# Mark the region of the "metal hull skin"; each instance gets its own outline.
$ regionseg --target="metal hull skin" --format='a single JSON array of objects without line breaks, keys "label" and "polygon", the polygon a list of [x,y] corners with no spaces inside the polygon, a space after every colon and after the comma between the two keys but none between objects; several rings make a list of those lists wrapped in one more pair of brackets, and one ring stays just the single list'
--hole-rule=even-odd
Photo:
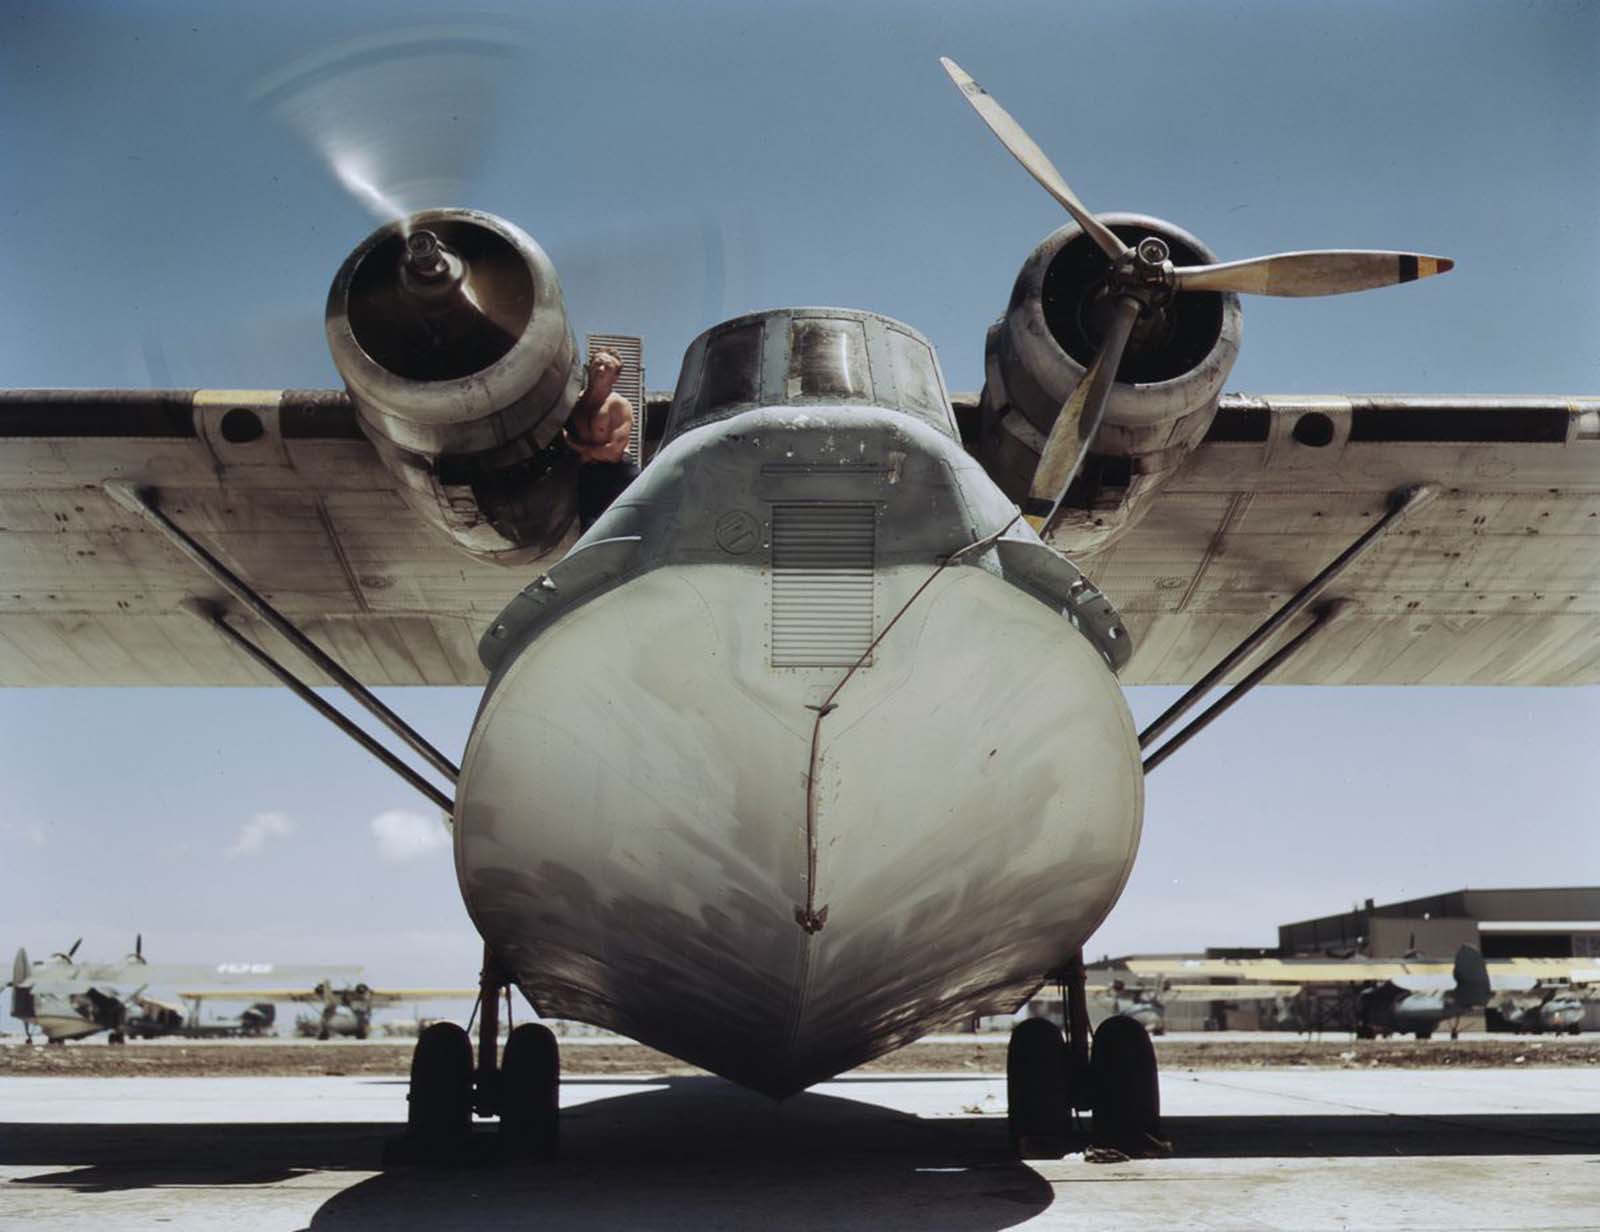
[{"label": "metal hull skin", "polygon": [[[807,783],[815,711],[847,669],[771,667],[766,571],[728,563],[656,567],[562,615],[519,650],[487,694],[463,763],[455,825],[456,867],[465,902],[482,935],[539,1012],[607,1027],[779,1098],[974,1012],[1013,1008],[1084,941],[1115,903],[1136,853],[1143,809],[1137,736],[1113,671],[1058,612],[984,568],[948,568],[914,601],[843,690],[822,725],[812,810],[817,876],[810,886]],[[881,567],[875,580],[878,611],[896,613],[935,570],[932,563]],[[802,929],[796,913],[809,903],[828,912],[820,932]]]}]

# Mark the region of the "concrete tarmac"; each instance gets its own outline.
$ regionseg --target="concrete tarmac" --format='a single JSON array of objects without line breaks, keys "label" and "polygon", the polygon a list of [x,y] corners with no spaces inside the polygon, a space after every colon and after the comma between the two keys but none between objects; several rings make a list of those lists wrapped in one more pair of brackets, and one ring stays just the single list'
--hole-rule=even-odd
[{"label": "concrete tarmac", "polygon": [[1374,1072],[1279,1070],[1168,1073],[1161,1079],[1165,1128],[1177,1149],[1173,1159],[1092,1165],[1079,1156],[1024,1166],[1006,1158],[1003,1079],[952,1074],[845,1076],[778,1106],[715,1078],[576,1078],[563,1083],[563,1154],[557,1163],[459,1169],[381,1168],[381,1149],[406,1116],[403,1078],[0,1078],[0,1229],[132,1228],[195,1229],[541,1228],[760,1229],[1244,1228],[1525,1229],[1600,1227],[1600,1071],[1520,1068],[1513,1070]]}]

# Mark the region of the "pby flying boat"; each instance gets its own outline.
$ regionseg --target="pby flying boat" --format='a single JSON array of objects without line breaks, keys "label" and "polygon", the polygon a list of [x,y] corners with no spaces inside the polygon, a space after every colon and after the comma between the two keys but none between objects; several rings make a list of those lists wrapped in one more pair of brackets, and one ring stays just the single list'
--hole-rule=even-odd
[{"label": "pby flying boat", "polygon": [[[30,1036],[37,1027],[53,1045],[106,1032],[110,1043],[122,1044],[128,1035],[147,1036],[178,1033],[198,1018],[182,1002],[205,998],[267,1002],[276,998],[289,999],[312,983],[331,987],[334,981],[349,982],[360,975],[359,966],[224,961],[213,965],[150,963],[144,957],[141,933],[132,952],[119,961],[97,962],[77,959],[81,938],[68,948],[35,963],[22,948],[15,953],[9,982],[11,1016],[22,1022]],[[246,981],[267,986],[246,992],[239,986]],[[177,985],[190,985],[190,990],[171,994]]]},{"label": "pby flying boat", "polygon": [[[1119,1014],[1089,1036],[1080,949],[1117,901],[1139,849],[1145,774],[1260,679],[1305,684],[1575,683],[1597,680],[1600,399],[1256,397],[1222,394],[1241,339],[1241,296],[1298,297],[1375,290],[1447,272],[1449,259],[1406,251],[1315,251],[1224,261],[1178,225],[1137,214],[1092,214],[1013,119],[955,63],[944,62],[962,97],[1072,219],[1029,253],[986,343],[986,383],[977,399],[952,399],[928,338],[876,312],[828,307],[782,307],[715,324],[688,347],[669,406],[637,398],[644,471],[585,533],[574,528],[580,461],[561,439],[585,372],[552,259],[513,222],[466,208],[433,209],[395,220],[359,243],[332,280],[325,327],[343,391],[16,391],[0,400],[6,527],[1,533],[0,676],[7,684],[286,684],[448,813],[460,892],[485,944],[485,1012],[514,983],[543,1014],[597,1023],[779,1099],[965,1016],[1013,1010],[1048,980],[1064,986],[1068,1027],[1025,1021],[1011,1043],[1010,1131],[1026,1154],[1063,1150],[1070,1107],[1093,1109],[1096,1136],[1137,1150],[1158,1136],[1155,1058],[1143,1027]],[[499,1057],[488,1011],[478,1046],[448,1023],[423,1033],[414,1058],[409,1117],[418,1142],[449,1142],[480,1112],[537,1150],[555,1142],[556,1041],[539,1023],[520,1026]],[[458,767],[368,691],[392,684],[483,685],[483,698]],[[1147,731],[1137,732],[1121,689],[1132,682],[1194,686]],[[310,689],[339,683],[415,755],[403,759]],[[1176,726],[1214,684],[1236,689],[1186,728]]]}]

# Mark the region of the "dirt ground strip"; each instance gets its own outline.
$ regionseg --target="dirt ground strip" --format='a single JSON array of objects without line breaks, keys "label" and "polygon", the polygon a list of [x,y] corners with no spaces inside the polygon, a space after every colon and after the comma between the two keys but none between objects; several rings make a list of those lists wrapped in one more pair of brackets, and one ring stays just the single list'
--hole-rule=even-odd
[{"label": "dirt ground strip", "polygon": [[[229,1076],[402,1075],[409,1071],[410,1043],[344,1042],[177,1043],[169,1041],[113,1047],[98,1044],[0,1047],[0,1075],[141,1076],[205,1077]],[[1186,1041],[1156,1040],[1162,1070],[1239,1070],[1293,1067],[1322,1069],[1544,1067],[1600,1067],[1600,1038],[1563,1041],[1511,1038],[1490,1040],[1426,1041]],[[963,1042],[918,1043],[865,1065],[857,1072],[896,1074],[928,1072],[994,1073],[1004,1070],[1004,1037]],[[638,1074],[690,1075],[704,1072],[652,1049],[632,1043],[582,1043],[563,1048],[562,1072],[574,1075]]]}]

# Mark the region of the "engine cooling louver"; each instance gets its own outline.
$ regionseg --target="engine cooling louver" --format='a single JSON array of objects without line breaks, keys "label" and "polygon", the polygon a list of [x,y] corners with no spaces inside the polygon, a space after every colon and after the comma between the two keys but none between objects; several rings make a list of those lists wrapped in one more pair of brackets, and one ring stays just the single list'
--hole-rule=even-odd
[{"label": "engine cooling louver", "polygon": [[851,666],[868,650],[874,636],[874,578],[876,511],[872,504],[835,504],[773,505],[771,545],[771,662],[774,667]]}]

